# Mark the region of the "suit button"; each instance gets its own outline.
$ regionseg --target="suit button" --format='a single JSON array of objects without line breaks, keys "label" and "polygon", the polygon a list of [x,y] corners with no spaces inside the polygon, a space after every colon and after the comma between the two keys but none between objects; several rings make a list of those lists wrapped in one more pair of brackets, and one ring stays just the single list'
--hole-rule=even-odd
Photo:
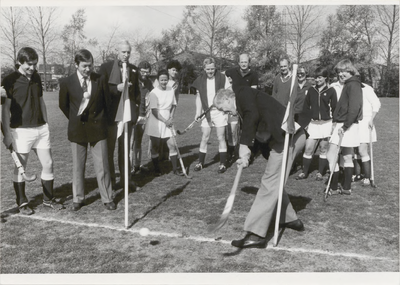
[{"label": "suit button", "polygon": [[97,123],[96,119],[94,122],[95,123]]},{"label": "suit button", "polygon": [[86,122],[82,122],[83,126],[85,123]]}]

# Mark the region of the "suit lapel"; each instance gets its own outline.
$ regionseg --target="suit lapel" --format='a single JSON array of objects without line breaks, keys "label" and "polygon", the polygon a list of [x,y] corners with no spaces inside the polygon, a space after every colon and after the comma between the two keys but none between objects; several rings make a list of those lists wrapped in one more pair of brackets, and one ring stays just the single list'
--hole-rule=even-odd
[{"label": "suit lapel", "polygon": [[88,106],[86,107],[89,109],[95,100],[98,94],[97,90],[98,86],[97,78],[93,76],[93,74],[90,75],[91,87],[91,95]]},{"label": "suit lapel", "polygon": [[78,97],[79,101],[80,100],[83,98],[83,92],[80,81],[79,80],[77,73],[74,73],[71,79],[71,85],[73,89],[71,93]]}]

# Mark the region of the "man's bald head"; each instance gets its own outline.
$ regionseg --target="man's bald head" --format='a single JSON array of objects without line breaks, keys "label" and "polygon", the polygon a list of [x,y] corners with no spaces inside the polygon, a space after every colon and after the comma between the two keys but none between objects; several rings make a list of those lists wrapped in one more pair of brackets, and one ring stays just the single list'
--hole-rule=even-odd
[{"label": "man's bald head", "polygon": [[250,59],[248,54],[241,54],[239,57],[239,65],[242,71],[247,71],[249,69]]},{"label": "man's bald head", "polygon": [[126,40],[124,40],[120,42],[118,46],[118,59],[122,61],[123,62],[129,62],[129,60],[131,53],[131,47],[130,43]]}]

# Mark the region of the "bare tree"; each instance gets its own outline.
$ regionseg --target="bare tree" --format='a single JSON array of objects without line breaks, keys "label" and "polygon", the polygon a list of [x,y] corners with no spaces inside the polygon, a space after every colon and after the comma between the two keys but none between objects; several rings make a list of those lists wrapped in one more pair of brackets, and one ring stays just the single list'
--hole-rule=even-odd
[{"label": "bare tree", "polygon": [[379,22],[382,29],[378,29],[378,33],[380,34],[383,39],[380,49],[382,52],[382,56],[385,60],[388,67],[392,64],[392,58],[395,57],[398,52],[394,47],[396,47],[398,43],[399,37],[399,8],[397,5],[389,6],[378,5],[376,8],[378,14]]},{"label": "bare tree", "polygon": [[391,85],[393,85],[390,79],[393,69],[393,64],[395,59],[397,59],[397,65],[398,63],[398,54],[399,50],[398,46],[399,42],[399,9],[398,5],[389,6],[378,5],[376,8],[379,20],[378,19],[379,24],[382,28],[377,30],[381,36],[383,40],[380,48],[382,57],[386,62],[386,70],[382,77],[384,82],[382,85],[383,89],[382,92],[387,96],[391,89]]},{"label": "bare tree", "polygon": [[186,17],[188,15],[189,23],[193,28],[198,36],[201,42],[201,46],[205,52],[209,54],[210,56],[214,56],[218,54],[221,47],[219,45],[217,39],[221,33],[225,33],[227,28],[229,28],[229,16],[232,10],[232,6],[226,6],[220,5],[216,6],[214,5],[212,6],[187,6]]},{"label": "bare tree", "polygon": [[44,85],[46,91],[47,89],[47,55],[50,51],[53,43],[59,36],[57,32],[56,22],[58,15],[58,7],[26,7],[30,25],[29,24],[30,40],[36,48],[37,47],[41,54],[43,59],[44,73]]},{"label": "bare tree", "polygon": [[72,16],[70,20],[69,24],[65,25],[62,32],[61,37],[64,43],[64,51],[66,55],[69,66],[68,70],[68,74],[72,73],[74,69],[74,56],[76,51],[80,49],[86,37],[83,31],[86,22],[85,9],[78,9]]},{"label": "bare tree", "polygon": [[23,41],[20,40],[24,35],[26,23],[24,19],[24,9],[17,7],[1,8],[1,12],[3,19],[1,27],[2,35],[2,53],[6,56],[12,60],[13,66],[17,60],[17,54],[18,50],[22,45]]},{"label": "bare tree", "polygon": [[98,43],[99,54],[99,58],[101,62],[102,63],[107,61],[116,56],[116,53],[118,41],[117,39],[121,36],[120,27],[119,23],[115,23],[114,25],[110,26],[109,27],[107,32],[103,38],[103,40]]},{"label": "bare tree", "polygon": [[289,42],[293,48],[297,62],[300,62],[304,59],[305,53],[310,53],[310,50],[316,47],[318,42],[320,25],[318,21],[321,15],[321,8],[317,6],[304,5],[300,6],[294,5],[292,6],[287,6],[286,10],[289,17],[288,34],[288,38]]}]

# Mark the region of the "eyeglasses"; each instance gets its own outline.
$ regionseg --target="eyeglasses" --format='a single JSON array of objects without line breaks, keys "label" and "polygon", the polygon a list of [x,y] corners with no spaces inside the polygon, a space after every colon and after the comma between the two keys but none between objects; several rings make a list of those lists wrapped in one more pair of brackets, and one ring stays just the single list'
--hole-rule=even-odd
[{"label": "eyeglasses", "polygon": [[150,72],[142,70],[140,70],[140,73],[145,74],[150,74]]},{"label": "eyeglasses", "polygon": [[297,76],[304,76],[306,74],[304,73],[297,73]]}]

